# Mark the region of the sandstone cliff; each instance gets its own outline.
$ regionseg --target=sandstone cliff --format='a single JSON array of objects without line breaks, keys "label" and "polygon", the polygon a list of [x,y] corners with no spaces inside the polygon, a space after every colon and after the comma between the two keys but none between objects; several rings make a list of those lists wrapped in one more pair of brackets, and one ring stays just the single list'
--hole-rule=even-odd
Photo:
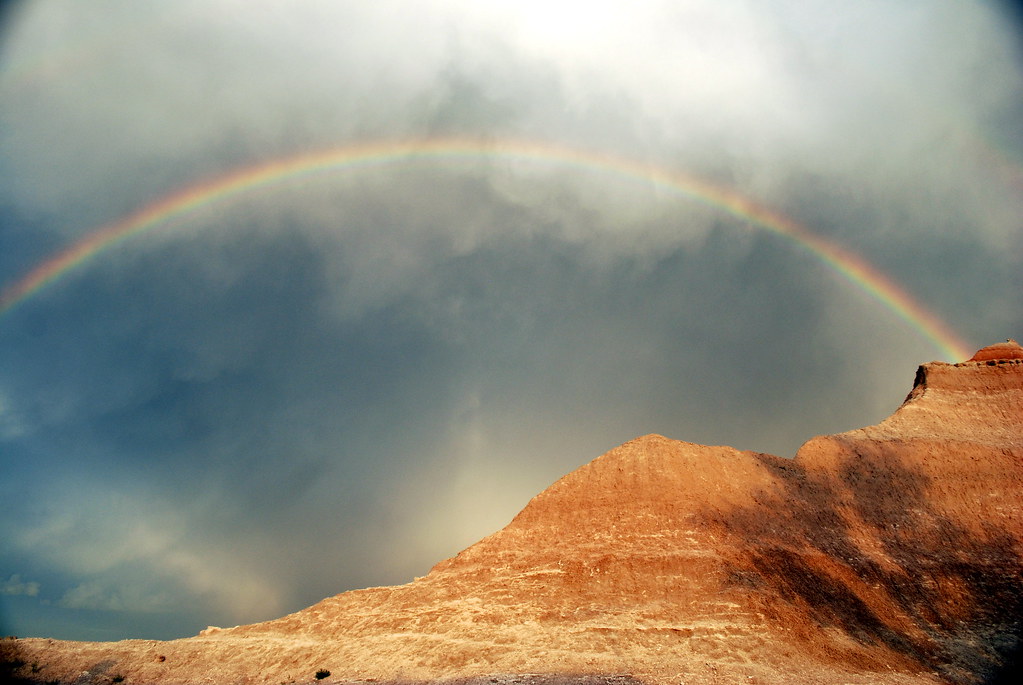
[{"label": "sandstone cliff", "polygon": [[435,567],[428,575],[407,585],[347,592],[280,619],[169,642],[71,643],[34,639],[4,642],[23,662],[39,662],[41,681],[108,682],[117,674],[130,683],[310,682],[320,667],[333,673],[325,682],[361,679],[432,680],[515,674],[624,674],[649,682],[852,683],[994,682],[1010,667],[1018,649],[1023,607],[1023,350],[1012,342],[983,349],[968,363],[922,365],[905,404],[879,425],[808,441],[793,460],[723,447],[702,446],[651,435],[628,442],[569,474],[535,497],[508,526]]}]

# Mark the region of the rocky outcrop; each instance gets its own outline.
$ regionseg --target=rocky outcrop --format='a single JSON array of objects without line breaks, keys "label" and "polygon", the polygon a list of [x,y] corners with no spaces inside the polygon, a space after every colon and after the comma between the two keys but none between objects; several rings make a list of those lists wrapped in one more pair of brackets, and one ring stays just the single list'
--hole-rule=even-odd
[{"label": "rocky outcrop", "polygon": [[622,445],[562,478],[532,500],[511,523],[408,585],[343,593],[283,618],[171,642],[71,643],[24,639],[11,644],[26,663],[39,662],[42,680],[77,681],[86,670],[95,681],[116,671],[129,682],[307,682],[320,667],[332,671],[326,682],[359,679],[434,680],[528,673],[590,680],[618,673],[648,682],[849,683],[993,682],[1010,667],[1019,647],[1023,596],[1023,356],[1008,342],[981,350],[968,363],[922,365],[907,400],[891,417],[874,426],[808,441],[793,460],[723,447],[707,447],[650,434]]},{"label": "rocky outcrop", "polygon": [[1006,343],[998,343],[981,349],[968,361],[973,362],[981,362],[1011,360],[1018,360],[1023,359],[1023,349],[1018,342],[1012,339],[1007,339]]}]

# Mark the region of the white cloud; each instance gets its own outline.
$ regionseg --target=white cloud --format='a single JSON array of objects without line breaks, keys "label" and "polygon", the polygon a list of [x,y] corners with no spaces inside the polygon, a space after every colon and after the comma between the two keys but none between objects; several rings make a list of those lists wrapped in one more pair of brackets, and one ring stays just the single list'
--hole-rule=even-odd
[{"label": "white cloud", "polygon": [[[249,566],[247,559],[236,554],[232,545],[215,535],[195,534],[203,528],[202,513],[166,505],[151,494],[125,494],[116,490],[136,486],[89,483],[85,478],[72,486],[51,484],[47,488],[48,497],[66,502],[68,507],[55,510],[10,537],[17,547],[71,579],[84,579],[65,592],[59,603],[65,607],[149,612],[187,609],[194,610],[204,603],[234,622],[270,616],[282,609],[284,597],[271,578],[260,576],[260,571]],[[14,575],[4,586],[8,594],[36,594],[38,583],[23,583]]]},{"label": "white cloud", "polygon": [[169,589],[153,586],[129,585],[112,587],[109,581],[104,582],[92,580],[77,585],[66,591],[57,604],[62,608],[137,612],[147,613],[154,612],[169,612],[181,607],[182,598]]},{"label": "white cloud", "polygon": [[10,399],[0,389],[0,440],[8,440],[18,438],[25,435],[29,432],[29,428],[24,419],[14,406]]},{"label": "white cloud", "polygon": [[20,574],[13,574],[5,581],[0,581],[0,594],[5,595],[34,597],[38,595],[40,588],[40,583],[32,581],[22,581]]},{"label": "white cloud", "polygon": [[[23,307],[0,325],[0,440],[16,440],[31,458],[18,461],[0,544],[67,578],[62,606],[140,611],[209,609],[224,624],[271,616],[304,592],[331,592],[425,565],[499,527],[551,480],[618,442],[648,431],[789,453],[806,434],[879,420],[878,396],[904,397],[915,364],[934,357],[929,342],[786,240],[753,230],[726,212],[585,164],[467,157],[434,166],[435,158],[292,179],[202,210],[108,249]],[[503,1],[185,1],[155,5],[95,0],[98,4],[27,2],[6,34],[0,82],[0,221],[25,222],[23,231],[0,230],[0,255],[30,261],[158,199],[247,165],[375,139],[438,135],[537,139],[635,159],[727,186],[856,251],[961,326],[1017,337],[1020,288],[990,286],[1015,279],[1022,200],[984,150],[1012,159],[1021,89],[1020,69],[988,4],[941,0],[808,4],[799,0]],[[5,585],[26,591],[34,585],[12,576]]]}]

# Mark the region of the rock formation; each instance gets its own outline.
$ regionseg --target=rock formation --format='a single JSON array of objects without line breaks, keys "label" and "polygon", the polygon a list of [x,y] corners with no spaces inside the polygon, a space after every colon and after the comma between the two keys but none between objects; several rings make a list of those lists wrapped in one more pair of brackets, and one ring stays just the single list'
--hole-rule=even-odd
[{"label": "rock formation", "polygon": [[969,361],[975,362],[984,361],[991,361],[1015,359],[1023,359],[1023,349],[1018,342],[1012,339],[1007,339],[1006,343],[999,343],[983,348],[976,353]]},{"label": "rock formation", "polygon": [[1023,594],[1023,349],[1012,341],[980,350],[968,363],[922,365],[907,400],[891,417],[874,426],[808,441],[793,460],[723,447],[708,447],[650,435],[625,443],[564,477],[534,498],[508,526],[433,568],[428,575],[406,585],[346,592],[278,620],[223,630],[212,628],[193,638],[166,642],[72,643],[30,638],[2,643],[26,663],[39,662],[38,676],[19,670],[24,678],[66,682],[110,682],[116,673],[127,683],[314,682],[317,669],[332,671],[323,682],[354,680],[564,681],[569,674],[584,682],[713,683],[994,683],[1011,668],[1021,640]]}]

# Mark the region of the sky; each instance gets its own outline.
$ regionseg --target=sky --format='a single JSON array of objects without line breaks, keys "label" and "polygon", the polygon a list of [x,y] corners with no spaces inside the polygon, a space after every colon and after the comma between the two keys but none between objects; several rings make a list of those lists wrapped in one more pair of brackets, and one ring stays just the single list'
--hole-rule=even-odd
[{"label": "sky", "polygon": [[646,433],[789,456],[808,438],[877,423],[900,405],[921,362],[961,360],[983,345],[1023,336],[1023,56],[1018,14],[1006,3],[939,0],[806,3],[800,0],[532,1],[181,0],[173,3],[40,0],[6,4],[0,27],[0,633],[87,640],[184,637],[203,629],[272,619],[348,589],[408,582],[504,524],[551,482],[623,442]]}]

